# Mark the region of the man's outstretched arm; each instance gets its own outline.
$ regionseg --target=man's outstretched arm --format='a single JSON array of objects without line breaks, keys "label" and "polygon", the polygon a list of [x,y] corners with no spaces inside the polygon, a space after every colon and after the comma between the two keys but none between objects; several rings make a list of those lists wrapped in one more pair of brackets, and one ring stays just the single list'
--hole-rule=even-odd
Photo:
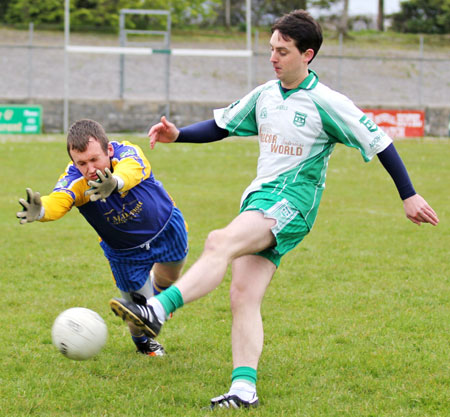
[{"label": "man's outstretched arm", "polygon": [[393,144],[390,144],[388,147],[377,155],[381,163],[393,179],[403,203],[406,217],[414,223],[419,225],[422,223],[429,223],[435,226],[439,221],[438,216],[428,203],[415,191],[405,166]]},{"label": "man's outstretched arm", "polygon": [[176,142],[195,143],[206,143],[220,140],[228,136],[228,130],[219,127],[213,119],[200,122],[179,129],[178,130],[174,124],[170,122],[163,116],[160,122],[150,128],[148,135],[150,138],[150,146],[152,150],[157,142],[166,143]]}]

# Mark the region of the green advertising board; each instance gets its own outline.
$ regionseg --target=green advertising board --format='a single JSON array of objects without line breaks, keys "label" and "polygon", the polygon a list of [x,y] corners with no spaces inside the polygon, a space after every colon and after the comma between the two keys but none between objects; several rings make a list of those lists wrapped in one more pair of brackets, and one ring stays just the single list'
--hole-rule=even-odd
[{"label": "green advertising board", "polygon": [[19,105],[0,105],[0,134],[32,134],[41,133],[42,115],[42,110],[41,106]]}]

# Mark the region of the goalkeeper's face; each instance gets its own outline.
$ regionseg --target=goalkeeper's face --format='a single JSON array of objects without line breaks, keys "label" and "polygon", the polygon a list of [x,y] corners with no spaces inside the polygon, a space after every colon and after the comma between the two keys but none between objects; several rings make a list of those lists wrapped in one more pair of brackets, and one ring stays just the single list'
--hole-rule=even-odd
[{"label": "goalkeeper's face", "polygon": [[74,165],[78,168],[86,180],[97,180],[98,178],[96,171],[99,170],[104,174],[105,168],[111,169],[111,159],[114,153],[112,145],[109,142],[106,154],[102,148],[100,142],[93,138],[91,138],[85,151],[81,152],[72,149],[70,152]]}]

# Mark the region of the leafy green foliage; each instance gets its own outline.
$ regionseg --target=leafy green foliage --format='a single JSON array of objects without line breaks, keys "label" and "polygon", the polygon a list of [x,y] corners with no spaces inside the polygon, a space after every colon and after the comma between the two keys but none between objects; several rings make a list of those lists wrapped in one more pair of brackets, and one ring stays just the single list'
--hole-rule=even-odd
[{"label": "leafy green foliage", "polygon": [[4,19],[6,23],[28,23],[32,22],[38,25],[51,23],[62,24],[64,20],[64,8],[62,2],[59,0],[43,0],[38,2],[30,0],[11,0],[7,8]]},{"label": "leafy green foliage", "polygon": [[450,0],[408,0],[400,3],[401,11],[393,15],[393,29],[401,32],[410,33],[446,34],[450,33]]},{"label": "leafy green foliage", "polygon": [[0,21],[3,21],[5,13],[8,7],[9,1],[10,0],[0,0]]},{"label": "leafy green foliage", "polygon": [[[220,0],[212,0],[208,2],[201,0],[173,0],[169,2],[165,0],[70,0],[71,24],[73,29],[86,27],[108,29],[115,31],[118,30],[120,9],[127,9],[171,10],[172,23],[176,26],[184,25],[201,20],[212,19],[215,15],[215,8]],[[26,23],[33,22],[37,25],[42,24],[51,24],[62,25],[64,21],[64,1],[58,0],[10,0],[5,6],[5,14],[4,19],[5,23]],[[141,28],[148,29],[148,20],[144,17],[129,17],[128,28]],[[161,19],[156,21],[161,23]]]},{"label": "leafy green foliage", "polygon": [[[230,21],[231,25],[245,30],[246,14],[246,2],[241,0],[98,0],[70,0],[71,25],[72,29],[100,29],[104,31],[118,31],[120,9],[137,9],[170,10],[173,26],[177,28],[184,28],[188,26],[213,27],[225,24],[225,5],[228,1],[230,6]],[[0,17],[5,23],[23,25],[33,22],[37,25],[47,25],[52,24],[61,27],[64,21],[64,0],[0,0]],[[343,0],[280,0],[276,1],[268,0],[252,0],[252,21],[254,25],[263,26],[272,23],[275,18],[291,10],[315,6],[326,9]],[[160,17],[136,16],[127,17],[127,29],[164,29],[166,21]]]}]

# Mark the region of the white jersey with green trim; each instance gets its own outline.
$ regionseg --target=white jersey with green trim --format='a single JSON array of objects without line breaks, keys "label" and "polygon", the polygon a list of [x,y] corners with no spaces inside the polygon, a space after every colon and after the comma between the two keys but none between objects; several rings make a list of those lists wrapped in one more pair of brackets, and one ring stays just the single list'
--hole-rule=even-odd
[{"label": "white jersey with green trim", "polygon": [[228,130],[230,136],[251,136],[258,135],[260,151],[256,177],[244,192],[241,202],[252,192],[259,190],[286,198],[300,211],[311,228],[314,223],[324,186],[329,157],[337,142],[359,149],[365,162],[369,161],[378,153],[385,149],[392,141],[386,134],[345,96],[320,83],[315,72],[310,70],[308,77],[295,89],[284,92],[278,80],[272,80],[256,88],[243,98],[222,109],[215,109],[214,115],[217,125]]}]

